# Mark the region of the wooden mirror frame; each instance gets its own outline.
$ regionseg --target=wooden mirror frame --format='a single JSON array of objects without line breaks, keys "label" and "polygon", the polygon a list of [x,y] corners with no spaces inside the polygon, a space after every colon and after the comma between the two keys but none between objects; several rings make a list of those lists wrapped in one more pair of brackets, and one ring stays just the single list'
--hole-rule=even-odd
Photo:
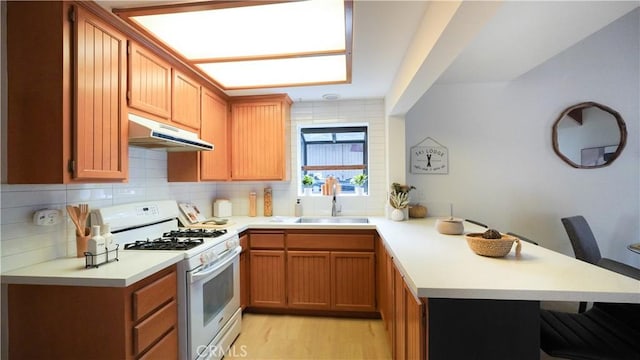
[{"label": "wooden mirror frame", "polygon": [[[594,102],[584,102],[569,107],[562,112],[554,123],[552,130],[552,136],[553,148],[555,152],[561,159],[574,168],[587,169],[593,169],[608,166],[616,160],[623,150],[626,144],[627,138],[627,132],[626,125],[620,114],[610,107]],[[615,117],[620,133],[620,140],[616,151],[606,163],[599,165],[591,165],[589,166],[577,164],[570,159],[560,151],[558,141],[558,127],[561,120],[566,116],[570,116],[578,121],[577,117],[581,117],[581,113],[578,111],[590,107],[596,107],[610,114]]]}]

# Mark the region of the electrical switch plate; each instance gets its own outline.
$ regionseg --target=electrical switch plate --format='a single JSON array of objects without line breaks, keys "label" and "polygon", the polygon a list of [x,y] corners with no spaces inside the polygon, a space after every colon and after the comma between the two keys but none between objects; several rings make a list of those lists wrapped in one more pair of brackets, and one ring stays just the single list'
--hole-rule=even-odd
[{"label": "electrical switch plate", "polygon": [[59,223],[60,219],[60,214],[59,210],[49,209],[42,209],[44,210],[39,210],[34,213],[33,221],[37,225],[55,225]]}]

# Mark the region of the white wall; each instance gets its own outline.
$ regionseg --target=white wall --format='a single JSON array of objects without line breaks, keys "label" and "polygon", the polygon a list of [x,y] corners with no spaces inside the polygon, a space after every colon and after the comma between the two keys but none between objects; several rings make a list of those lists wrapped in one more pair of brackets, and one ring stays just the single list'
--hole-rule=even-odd
[{"label": "white wall", "polygon": [[[385,188],[384,181],[386,170],[384,160],[384,101],[380,99],[347,101],[295,103],[292,108],[291,144],[292,172],[291,181],[265,183],[249,182],[197,183],[167,183],[166,152],[129,147],[129,182],[124,184],[36,185],[1,185],[0,254],[1,270],[6,271],[20,267],[61,257],[75,256],[75,236],[73,226],[64,209],[67,204],[89,203],[90,209],[130,202],[164,199],[171,199],[195,203],[207,218],[212,216],[212,202],[216,197],[229,198],[232,202],[234,215],[248,215],[248,191],[258,191],[258,213],[262,214],[262,188],[269,186],[273,187],[274,205],[274,216],[293,216],[295,199],[301,197],[306,215],[330,215],[330,197],[323,196],[299,197],[297,191],[299,182],[296,162],[298,145],[296,129],[299,124],[308,124],[356,122],[369,124],[370,195],[362,197],[352,196],[338,196],[344,215],[382,215],[384,211]],[[33,211],[43,208],[58,209],[63,213],[62,223],[55,226],[35,226],[32,221]]]},{"label": "white wall", "polygon": [[[628,243],[640,242],[639,221],[640,217],[639,96],[640,63],[639,28],[639,11],[636,10],[519,78],[506,83],[438,84],[431,88],[406,116],[406,150],[429,135],[449,148],[449,175],[427,175],[407,174],[407,183],[417,186],[416,196],[437,208],[452,202],[455,216],[476,219],[502,231],[512,231],[539,241],[540,245],[574,256],[560,218],[580,214],[584,215],[592,227],[603,255],[634,265],[640,266],[640,256],[625,249]],[[629,135],[627,145],[621,156],[611,166],[593,170],[575,169],[564,163],[552,150],[551,135],[552,125],[560,113],[569,106],[584,101],[595,101],[616,109],[625,119]]]}]

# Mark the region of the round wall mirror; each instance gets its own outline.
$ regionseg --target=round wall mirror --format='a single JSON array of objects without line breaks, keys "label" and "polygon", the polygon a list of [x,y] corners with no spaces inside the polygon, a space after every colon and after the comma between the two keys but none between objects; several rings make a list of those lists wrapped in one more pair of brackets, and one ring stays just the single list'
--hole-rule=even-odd
[{"label": "round wall mirror", "polygon": [[576,168],[599,168],[609,165],[619,156],[626,144],[627,132],[625,123],[618,112],[606,106],[593,102],[584,102],[570,107],[563,111],[553,125],[553,148],[557,155],[570,165]]}]

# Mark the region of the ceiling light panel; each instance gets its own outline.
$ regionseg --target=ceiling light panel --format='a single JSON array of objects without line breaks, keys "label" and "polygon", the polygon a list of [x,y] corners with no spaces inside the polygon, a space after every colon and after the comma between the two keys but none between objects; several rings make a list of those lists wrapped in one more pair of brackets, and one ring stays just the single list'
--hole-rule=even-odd
[{"label": "ceiling light panel", "polygon": [[332,83],[343,82],[347,80],[345,55],[333,55],[329,56],[289,58],[254,61],[247,61],[216,63],[200,63],[196,65],[220,84],[226,89],[232,89],[258,87],[273,87],[277,86],[322,83]]},{"label": "ceiling light panel", "polygon": [[345,51],[345,13],[343,0],[309,0],[283,3],[165,14],[134,16],[130,18],[155,36],[190,60],[240,58],[342,51]]}]

